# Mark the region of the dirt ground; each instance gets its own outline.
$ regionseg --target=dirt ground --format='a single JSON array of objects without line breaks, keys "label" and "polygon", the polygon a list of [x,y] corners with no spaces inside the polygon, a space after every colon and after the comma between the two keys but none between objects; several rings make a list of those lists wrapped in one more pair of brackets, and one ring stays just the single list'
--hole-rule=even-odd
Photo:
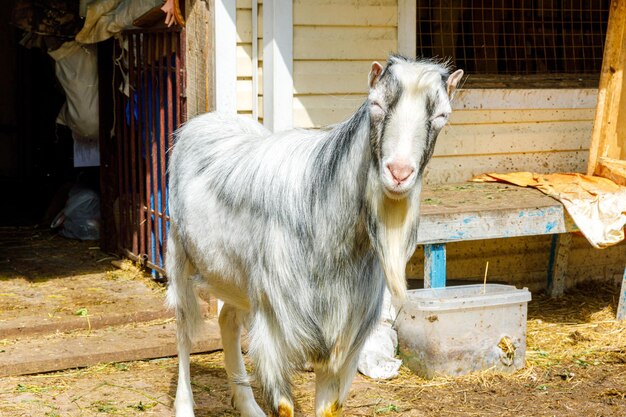
[{"label": "dirt ground", "polygon": [[[512,375],[493,374],[488,371],[457,378],[422,379],[403,367],[398,378],[386,381],[375,381],[359,374],[356,378],[343,413],[349,416],[626,416],[626,323],[614,320],[618,289],[587,285],[571,291],[556,301],[535,293],[529,305],[526,367]],[[31,375],[0,378],[0,416],[80,416],[103,415],[142,416],[171,416],[177,374],[175,357],[123,363],[106,363],[86,368]],[[42,277],[41,283],[49,286],[53,279],[81,273],[93,274],[93,286],[98,287],[98,279],[120,273],[111,266],[109,256],[94,248],[94,244],[68,241],[46,233],[30,234],[31,240],[16,241],[5,231],[0,231],[0,300],[12,283],[26,275]],[[220,352],[192,356],[192,379],[198,416],[237,416],[230,405],[230,396]],[[313,373],[303,372],[294,379],[294,394],[298,415],[312,415],[314,380]],[[60,333],[48,337],[73,339],[80,331]],[[0,335],[0,350],[11,341]],[[37,293],[37,279],[31,279],[30,288]],[[7,241],[12,241],[11,251],[7,250]]]}]

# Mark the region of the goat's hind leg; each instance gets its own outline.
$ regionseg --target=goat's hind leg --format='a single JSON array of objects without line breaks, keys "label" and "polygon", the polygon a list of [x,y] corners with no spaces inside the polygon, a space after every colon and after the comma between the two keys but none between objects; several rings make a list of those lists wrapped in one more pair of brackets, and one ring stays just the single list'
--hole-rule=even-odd
[{"label": "goat's hind leg", "polygon": [[196,329],[201,324],[202,319],[191,277],[195,272],[178,238],[175,227],[171,227],[168,239],[168,248],[166,262],[167,275],[169,280],[167,295],[167,304],[176,310],[177,347],[179,362],[177,392],[176,390],[175,408],[177,417],[187,417],[194,416],[194,403],[190,377],[190,358],[192,339]]},{"label": "goat's hind leg", "polygon": [[232,402],[234,407],[241,413],[242,417],[264,417],[265,414],[256,402],[251,388],[248,379],[241,351],[240,337],[241,333],[243,314],[236,308],[228,304],[224,304],[219,315],[219,321],[225,360],[225,365],[232,393]]}]

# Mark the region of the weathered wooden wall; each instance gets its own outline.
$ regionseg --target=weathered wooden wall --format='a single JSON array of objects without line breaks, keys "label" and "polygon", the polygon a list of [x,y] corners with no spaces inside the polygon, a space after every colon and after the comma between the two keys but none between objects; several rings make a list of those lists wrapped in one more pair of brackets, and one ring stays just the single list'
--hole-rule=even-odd
[{"label": "weathered wooden wall", "polygon": [[215,44],[213,29],[214,13],[214,0],[185,0],[185,43],[186,53],[185,57],[187,118],[215,109],[215,90],[214,86],[215,70],[213,55]]},{"label": "weathered wooden wall", "polygon": [[425,177],[426,182],[434,184],[465,181],[478,174],[489,172],[533,171],[542,173],[557,172],[583,172],[586,167],[596,102],[597,90],[593,89],[468,89],[459,91],[454,101],[452,114],[449,125],[445,127],[438,139],[434,155]]},{"label": "weathered wooden wall", "polygon": [[[551,241],[551,235],[472,241],[447,244],[447,281],[471,281],[482,282],[485,270],[485,264],[489,261],[488,282],[497,282],[528,287],[532,292],[546,289]],[[591,280],[599,281],[604,285],[613,285],[621,281],[624,270],[624,263],[626,259],[626,242],[600,251],[591,247],[584,237],[574,236],[568,263],[565,284],[565,288],[570,288],[578,283]],[[412,279],[423,279],[423,262],[424,256],[423,247],[419,246],[407,267],[407,278]]]}]

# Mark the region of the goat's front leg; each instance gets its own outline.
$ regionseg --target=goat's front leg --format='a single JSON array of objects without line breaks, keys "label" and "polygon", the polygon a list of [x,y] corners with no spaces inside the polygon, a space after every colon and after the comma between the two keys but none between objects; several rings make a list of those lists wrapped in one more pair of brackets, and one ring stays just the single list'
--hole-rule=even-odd
[{"label": "goat's front leg", "polygon": [[316,390],[315,403],[316,417],[337,417],[342,416],[342,409],[357,369],[357,364],[358,354],[353,358],[349,358],[338,372],[333,372],[326,366],[315,367],[316,381]]},{"label": "goat's front leg", "polygon": [[228,304],[224,304],[219,315],[219,321],[224,352],[225,362],[225,367],[227,372],[232,394],[232,402],[234,407],[240,412],[242,417],[264,417],[265,414],[256,402],[251,388],[248,379],[241,351],[240,338],[242,323],[242,313],[234,307]]},{"label": "goat's front leg", "polygon": [[254,358],[257,375],[262,387],[264,396],[272,417],[294,417],[294,408],[291,393],[291,371],[284,339],[276,323],[267,319],[263,313],[257,312],[252,322],[250,330],[250,354]]}]

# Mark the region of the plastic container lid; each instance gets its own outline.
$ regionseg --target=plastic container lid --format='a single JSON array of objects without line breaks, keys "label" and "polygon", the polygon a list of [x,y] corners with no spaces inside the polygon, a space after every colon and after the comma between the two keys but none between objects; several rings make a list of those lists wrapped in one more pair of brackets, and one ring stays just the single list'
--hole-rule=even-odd
[{"label": "plastic container lid", "polygon": [[531,294],[526,288],[518,289],[514,286],[497,284],[477,284],[438,288],[434,288],[411,290],[407,292],[407,299],[403,307],[404,311],[408,308],[415,308],[421,310],[434,311],[453,310],[486,307],[498,305],[514,304],[525,303],[531,300]]}]

